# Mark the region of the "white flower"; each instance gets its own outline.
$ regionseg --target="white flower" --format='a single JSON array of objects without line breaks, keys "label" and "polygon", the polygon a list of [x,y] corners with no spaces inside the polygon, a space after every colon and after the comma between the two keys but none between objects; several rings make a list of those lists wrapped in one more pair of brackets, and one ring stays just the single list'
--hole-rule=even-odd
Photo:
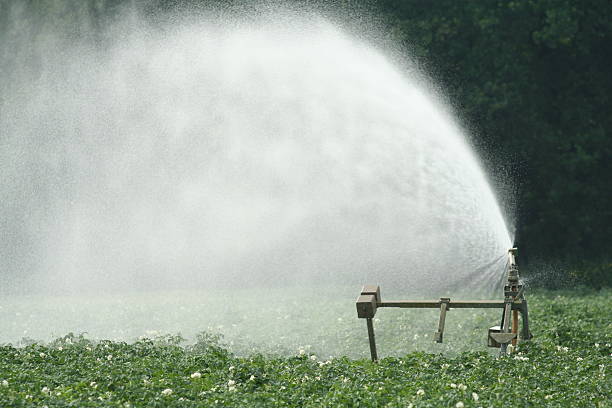
[{"label": "white flower", "polygon": [[193,373],[192,373],[190,377],[194,379],[197,378],[201,378],[201,376],[202,376],[200,372],[195,372]]},{"label": "white flower", "polygon": [[233,380],[229,380],[227,384],[228,386],[232,386],[236,384],[237,383]]},{"label": "white flower", "polygon": [[441,367],[443,369],[449,368],[450,366],[449,364],[445,363],[446,364],[442,364]]},{"label": "white flower", "polygon": [[582,357],[578,357],[577,360],[578,361],[583,361],[583,358]]},{"label": "white flower", "polygon": [[229,369],[229,371],[231,371],[235,369],[235,367],[234,366],[230,366]]},{"label": "white flower", "polygon": [[299,355],[303,355],[305,354],[305,350],[303,349],[299,349]]},{"label": "white flower", "polygon": [[234,386],[230,386],[229,388],[228,386],[228,391],[236,391],[236,387]]},{"label": "white flower", "polygon": [[419,389],[418,391],[417,389],[416,395],[420,396],[425,394],[425,391],[423,389]]},{"label": "white flower", "polygon": [[61,346],[60,345],[57,349],[60,351],[63,351],[63,347]]},{"label": "white flower", "polygon": [[97,383],[95,381],[91,381],[93,382],[90,382],[90,387],[93,387],[94,389],[98,387]]},{"label": "white flower", "polygon": [[46,356],[46,354],[41,352],[40,354],[39,352],[39,356],[42,358],[45,358]]},{"label": "white flower", "polygon": [[478,401],[479,399],[479,397],[477,393],[473,392],[472,395],[472,397],[474,401]]},{"label": "white flower", "polygon": [[256,377],[253,375],[252,374],[249,378],[250,382],[251,381],[255,380]]},{"label": "white flower", "polygon": [[162,395],[167,396],[171,395],[173,392],[173,390],[168,388],[166,390],[165,388],[162,392],[161,391]]},{"label": "white flower", "polygon": [[311,355],[310,358],[311,360],[316,361],[317,358],[316,355]]},{"label": "white flower", "polygon": [[456,403],[455,406],[457,408],[462,408],[464,407],[464,403],[460,401]]},{"label": "white flower", "polygon": [[553,396],[551,395],[547,395],[543,398],[548,399],[552,399]]},{"label": "white flower", "polygon": [[50,389],[46,386],[42,388],[41,391],[43,393],[49,393],[50,391]]},{"label": "white flower", "polygon": [[7,380],[2,380],[2,386],[7,387],[8,387],[9,384]]},{"label": "white flower", "polygon": [[450,386],[451,388],[455,388],[458,386],[454,383],[451,383]]},{"label": "white flower", "polygon": [[112,354],[108,354],[110,355],[106,355],[108,356],[106,357],[108,361],[112,360],[113,357]]},{"label": "white flower", "polygon": [[458,389],[465,391],[467,388],[467,386],[463,384],[459,384],[458,387]]},{"label": "white flower", "polygon": [[599,343],[595,343],[594,345],[597,349],[598,347],[599,349],[600,345]]}]

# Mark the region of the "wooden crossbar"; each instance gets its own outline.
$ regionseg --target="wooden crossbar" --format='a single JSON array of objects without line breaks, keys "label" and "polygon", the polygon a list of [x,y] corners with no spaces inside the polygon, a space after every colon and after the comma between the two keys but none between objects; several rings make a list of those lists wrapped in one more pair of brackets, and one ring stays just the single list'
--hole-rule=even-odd
[{"label": "wooden crossbar", "polygon": [[[417,301],[413,300],[401,300],[397,301],[391,301],[377,302],[377,308],[385,307],[404,308],[440,308],[442,302],[439,300],[422,300]],[[447,307],[448,309],[457,308],[504,308],[504,300],[484,300],[480,301],[474,300],[469,300],[467,301],[452,301],[448,302]]]}]

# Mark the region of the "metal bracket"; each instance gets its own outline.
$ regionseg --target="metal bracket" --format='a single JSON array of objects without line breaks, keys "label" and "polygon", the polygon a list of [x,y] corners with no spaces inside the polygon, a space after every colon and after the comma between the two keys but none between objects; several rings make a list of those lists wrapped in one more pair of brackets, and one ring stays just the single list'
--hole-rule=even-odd
[{"label": "metal bracket", "polygon": [[490,333],[490,336],[499,344],[505,344],[509,343],[514,339],[517,337],[516,333]]}]

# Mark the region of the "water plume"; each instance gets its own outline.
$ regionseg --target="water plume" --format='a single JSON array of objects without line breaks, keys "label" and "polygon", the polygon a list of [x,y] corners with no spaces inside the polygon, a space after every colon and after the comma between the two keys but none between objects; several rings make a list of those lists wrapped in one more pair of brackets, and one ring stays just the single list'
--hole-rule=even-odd
[{"label": "water plume", "polygon": [[491,291],[501,276],[510,238],[496,199],[462,129],[422,75],[411,65],[398,66],[388,54],[322,20],[294,18],[272,21],[175,21],[156,28],[142,22],[107,33],[104,44],[60,41],[41,54],[35,76],[28,75],[28,67],[9,66],[12,84],[5,84],[0,117],[2,180],[0,268],[5,289],[51,293],[107,292],[194,288],[353,287],[369,282],[407,293],[438,293],[462,287]]}]

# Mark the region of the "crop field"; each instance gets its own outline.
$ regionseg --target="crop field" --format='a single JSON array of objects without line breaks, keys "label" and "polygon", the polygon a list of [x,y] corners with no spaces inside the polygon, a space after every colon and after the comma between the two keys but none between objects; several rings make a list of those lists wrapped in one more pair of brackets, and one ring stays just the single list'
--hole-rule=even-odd
[{"label": "crop field", "polygon": [[[69,320],[50,316],[44,324],[33,311],[19,319],[11,318],[21,306],[17,301],[2,304],[4,345],[0,347],[0,407],[123,407],[294,406],[449,407],[610,407],[612,391],[610,372],[612,357],[612,324],[610,318],[612,292],[608,291],[538,292],[528,294],[534,337],[531,342],[524,343],[510,356],[499,358],[496,349],[486,349],[486,327],[496,324],[497,314],[451,311],[447,318],[448,328],[443,346],[432,344],[431,337],[436,324],[436,313],[394,313],[382,311],[377,314],[376,329],[381,361],[376,364],[369,361],[365,323],[355,317],[354,305],[313,303],[279,310],[275,319],[270,311],[263,314],[271,321],[257,321],[255,307],[216,313],[226,324],[210,324],[198,335],[197,318],[204,310],[186,312],[180,305],[168,316],[144,304],[141,312],[159,323],[159,328],[182,329],[170,324],[182,310],[194,330],[178,335],[160,335],[128,340],[142,329],[134,315],[128,316],[115,306],[118,317],[117,327],[133,327],[129,333],[112,332],[114,340],[100,340],[96,331],[95,308],[105,315],[99,304],[84,313],[92,323],[87,334],[66,334],[53,340],[36,342],[27,338],[9,345],[7,339],[25,331],[34,338],[56,323],[58,331],[70,329]],[[52,303],[40,303],[53,313]]]}]

